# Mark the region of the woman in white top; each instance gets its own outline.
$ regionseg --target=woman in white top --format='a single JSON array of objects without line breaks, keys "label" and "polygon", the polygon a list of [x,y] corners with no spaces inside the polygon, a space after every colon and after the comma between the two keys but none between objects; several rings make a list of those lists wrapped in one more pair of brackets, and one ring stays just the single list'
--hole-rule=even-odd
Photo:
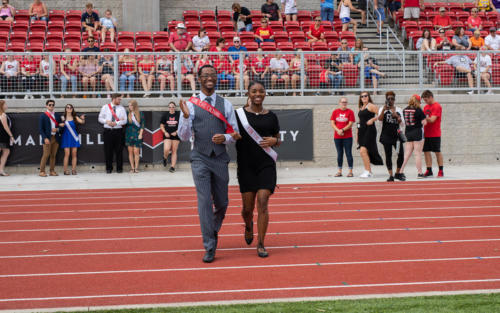
[{"label": "woman in white top", "polygon": [[484,46],[480,48],[481,52],[479,58],[476,57],[475,61],[474,59],[473,70],[476,71],[476,66],[480,65],[479,66],[480,76],[481,79],[487,87],[488,89],[487,94],[493,94],[493,91],[491,89],[491,84],[490,80],[492,76],[492,62],[491,57],[490,55],[485,53],[485,51],[488,48]]},{"label": "woman in white top", "polygon": [[192,41],[193,45],[193,49],[198,52],[201,52],[204,48],[208,49],[210,45],[210,40],[206,33],[206,31],[204,28],[200,28],[198,32],[198,35],[193,37]]},{"label": "woman in white top", "polygon": [[351,0],[341,0],[339,3],[338,9],[339,13],[339,17],[342,23],[342,31],[347,31],[349,27],[351,24],[353,28],[353,32],[356,36],[357,26],[357,21],[351,18],[350,15],[351,10],[355,12],[361,12],[363,11],[356,8],[352,6]]},{"label": "woman in white top", "polygon": [[297,14],[298,12],[297,7],[296,0],[281,0],[281,4],[285,6],[284,10],[286,19],[286,21],[297,21]]},{"label": "woman in white top", "polygon": [[101,43],[105,43],[106,33],[109,32],[110,34],[110,42],[114,42],[115,35],[115,31],[117,26],[116,24],[116,20],[112,15],[112,11],[108,9],[105,13],[105,17],[100,18],[100,24],[102,28],[101,31]]},{"label": "woman in white top", "polygon": [[[288,90],[288,86],[290,79],[288,72],[289,66],[286,60],[282,58],[282,54],[278,53],[274,57],[276,58],[271,58],[269,68],[272,75],[271,76],[271,89],[275,89],[275,86],[278,79],[282,79],[284,82],[284,88]],[[287,95],[286,91],[284,95]]]},{"label": "woman in white top", "polygon": [[[50,71],[50,67],[49,56],[44,54],[43,58],[40,63],[39,72],[40,77],[41,89],[44,90],[49,80]],[[55,73],[55,66],[53,62],[52,63],[52,71],[54,75]],[[41,95],[42,99],[44,98],[43,94],[42,96]]]},{"label": "woman in white top", "polygon": [[[3,92],[7,91],[14,92],[18,90],[19,61],[15,60],[13,55],[9,55],[6,61],[3,62],[0,68],[1,80],[1,89]],[[16,96],[12,96],[13,100]]]}]

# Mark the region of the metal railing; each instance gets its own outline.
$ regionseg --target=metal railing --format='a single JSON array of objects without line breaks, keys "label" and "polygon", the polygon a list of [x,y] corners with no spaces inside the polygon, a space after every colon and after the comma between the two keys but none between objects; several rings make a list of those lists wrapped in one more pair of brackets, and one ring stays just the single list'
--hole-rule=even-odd
[{"label": "metal railing", "polygon": [[[457,92],[473,91],[477,93],[500,90],[500,53],[493,51],[443,51],[429,52],[404,50],[400,51],[324,51],[248,52],[194,53],[5,53],[2,69],[6,74],[0,74],[0,96],[11,98],[52,97],[105,97],[114,92],[135,97],[185,96],[200,92],[196,69],[203,63],[213,63],[217,68],[219,92],[232,96],[244,96],[250,79],[261,81],[271,95],[327,95],[358,92],[364,90],[373,92],[391,90],[414,92],[418,89],[430,89]],[[443,62],[457,54],[459,58],[447,62],[456,65],[461,62],[470,63],[477,59],[483,62],[489,57],[493,63],[487,74],[481,73],[478,67],[469,74]],[[38,65],[41,59],[46,67]],[[229,55],[234,61],[230,62]]]}]

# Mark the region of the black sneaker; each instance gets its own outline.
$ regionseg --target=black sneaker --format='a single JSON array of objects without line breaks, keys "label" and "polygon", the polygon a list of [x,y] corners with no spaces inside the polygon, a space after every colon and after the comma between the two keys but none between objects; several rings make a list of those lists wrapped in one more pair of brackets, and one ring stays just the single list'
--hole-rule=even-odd
[{"label": "black sneaker", "polygon": [[166,167],[167,165],[167,159],[165,158],[163,158],[163,166]]},{"label": "black sneaker", "polygon": [[387,180],[387,182],[393,182],[394,180],[394,176],[390,176]]},{"label": "black sneaker", "polygon": [[417,179],[424,179],[426,176],[423,174],[421,173],[417,175]]},{"label": "black sneaker", "polygon": [[406,177],[405,174],[401,173],[396,173],[395,175],[395,179],[396,179],[400,181],[406,181]]},{"label": "black sneaker", "polygon": [[175,168],[174,167],[170,167],[169,172],[174,173],[175,172]]},{"label": "black sneaker", "polygon": [[424,177],[433,177],[433,172],[428,170],[427,169],[424,175]]}]

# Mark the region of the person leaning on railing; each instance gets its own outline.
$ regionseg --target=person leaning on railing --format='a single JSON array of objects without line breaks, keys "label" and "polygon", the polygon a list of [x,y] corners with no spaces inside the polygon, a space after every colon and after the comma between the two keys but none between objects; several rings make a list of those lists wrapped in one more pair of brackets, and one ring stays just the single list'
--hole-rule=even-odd
[{"label": "person leaning on railing", "polygon": [[[24,99],[32,99],[34,98],[31,92],[35,90],[35,86],[39,80],[39,62],[34,59],[33,55],[28,54],[24,59],[21,65],[21,79],[24,90],[27,94],[25,95]],[[32,52],[29,49],[28,52]]]},{"label": "person leaning on railing", "polygon": [[[289,72],[291,76],[291,87],[294,91],[292,96],[296,96],[297,94],[295,90],[297,89],[297,84],[300,80],[301,76],[301,69],[302,65],[301,56],[302,49],[297,49],[297,52],[294,57],[290,62]],[[304,68],[304,74],[307,70],[307,66],[308,66],[307,60],[305,57],[303,66]]]},{"label": "person leaning on railing", "polygon": [[[434,66],[441,64],[447,64],[452,65],[455,69],[457,78],[462,78],[466,77],[467,79],[469,88],[471,89],[474,87],[473,78],[473,74],[471,66],[473,63],[471,59],[465,54],[460,54],[458,55],[454,55],[444,61],[435,62]],[[473,90],[466,92],[469,94],[473,94]]]},{"label": "person leaning on railing", "polygon": [[[13,55],[8,55],[7,60],[3,61],[1,68],[0,66],[1,84],[0,83],[2,92],[18,92],[19,76],[19,72],[20,68],[19,61],[16,60]],[[15,99],[15,96],[12,96],[12,99]],[[7,51],[10,52],[12,51]]]},{"label": "person leaning on railing", "polygon": [[488,49],[484,46],[480,48],[481,52],[478,59],[478,57],[477,56],[473,63],[473,69],[475,73],[477,70],[478,65],[479,67],[480,77],[481,79],[487,87],[488,89],[486,93],[487,94],[493,94],[493,91],[491,89],[491,83],[490,81],[492,77],[492,63],[491,56],[484,51]]}]

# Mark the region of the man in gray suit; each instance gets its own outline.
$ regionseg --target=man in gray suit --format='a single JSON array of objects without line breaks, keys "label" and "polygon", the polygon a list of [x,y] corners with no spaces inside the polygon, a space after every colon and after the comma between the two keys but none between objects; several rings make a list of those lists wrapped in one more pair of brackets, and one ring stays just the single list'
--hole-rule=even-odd
[{"label": "man in gray suit", "polygon": [[[192,98],[188,101],[180,100],[180,108],[182,112],[179,123],[178,134],[181,140],[185,141],[189,140],[193,132],[194,138],[194,145],[191,154],[191,163],[192,173],[197,192],[198,210],[204,247],[206,251],[202,262],[210,263],[214,260],[218,239],[218,234],[228,206],[228,185],[229,181],[228,166],[230,158],[227,153],[225,144],[232,143],[239,138],[238,127],[234,110],[230,102],[214,93],[217,80],[217,74],[215,68],[209,64],[199,68],[198,75],[201,87],[201,94],[196,98]],[[231,134],[226,134],[226,130],[230,128],[226,123],[207,110],[213,110],[213,107],[220,112],[234,130]],[[206,109],[196,105],[192,102],[203,102],[207,105]]]}]

